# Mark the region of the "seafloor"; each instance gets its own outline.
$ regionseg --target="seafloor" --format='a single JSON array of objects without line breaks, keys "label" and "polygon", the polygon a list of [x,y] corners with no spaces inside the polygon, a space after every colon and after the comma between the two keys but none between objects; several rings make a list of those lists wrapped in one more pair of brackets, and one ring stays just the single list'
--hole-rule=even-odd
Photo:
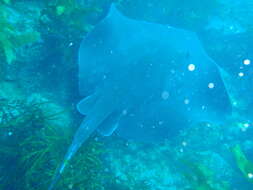
[{"label": "seafloor", "polygon": [[[72,159],[55,188],[59,190],[214,190],[253,190],[253,140],[252,105],[253,99],[250,95],[253,91],[252,79],[253,75],[250,60],[253,56],[253,3],[249,0],[238,1],[226,0],[193,0],[189,1],[167,0],[118,0],[118,5],[123,13],[131,18],[166,24],[196,32],[201,40],[208,54],[229,73],[234,77],[223,75],[235,109],[232,116],[221,125],[206,123],[199,124],[182,131],[179,135],[160,143],[152,144],[126,140],[114,135],[107,137],[102,137],[98,134],[94,134]],[[59,166],[70,143],[75,130],[81,122],[81,116],[77,112],[75,106],[80,99],[78,92],[77,59],[79,45],[82,39],[104,15],[112,0],[0,0],[0,190],[47,190],[56,169]],[[240,69],[234,69],[241,65]]]}]

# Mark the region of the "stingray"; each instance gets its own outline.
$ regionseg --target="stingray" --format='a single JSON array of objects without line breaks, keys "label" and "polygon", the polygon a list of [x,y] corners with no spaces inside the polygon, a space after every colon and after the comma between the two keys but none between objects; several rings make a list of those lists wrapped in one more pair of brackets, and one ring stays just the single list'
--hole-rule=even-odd
[{"label": "stingray", "polygon": [[77,108],[85,117],[76,133],[63,162],[56,172],[56,176],[50,188],[51,190],[63,171],[67,163],[80,147],[95,130],[106,137],[114,133],[124,138],[142,141],[154,142],[174,136],[182,129],[199,122],[219,122],[223,120],[230,114],[231,106],[229,98],[218,68],[214,61],[208,57],[195,33],[175,28],[169,26],[130,19],[121,14],[113,4],[109,13],[82,41],[79,51],[79,91],[84,98],[78,103]]}]

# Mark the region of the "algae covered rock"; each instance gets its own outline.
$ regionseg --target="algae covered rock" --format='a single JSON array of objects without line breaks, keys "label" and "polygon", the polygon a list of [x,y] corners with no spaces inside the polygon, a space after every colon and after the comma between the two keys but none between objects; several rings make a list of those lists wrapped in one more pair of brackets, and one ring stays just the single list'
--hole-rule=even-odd
[{"label": "algae covered rock", "polygon": [[168,144],[160,145],[151,145],[140,143],[132,142],[128,142],[120,140],[114,139],[113,142],[117,141],[117,146],[115,143],[111,143],[107,144],[108,150],[106,157],[106,162],[109,167],[111,172],[115,179],[112,183],[115,186],[127,187],[127,189],[132,190],[138,189],[143,190],[161,190],[165,189],[172,190],[179,186],[179,182],[182,187],[185,182],[181,181],[180,174],[176,170],[174,166],[173,161],[171,149]]}]

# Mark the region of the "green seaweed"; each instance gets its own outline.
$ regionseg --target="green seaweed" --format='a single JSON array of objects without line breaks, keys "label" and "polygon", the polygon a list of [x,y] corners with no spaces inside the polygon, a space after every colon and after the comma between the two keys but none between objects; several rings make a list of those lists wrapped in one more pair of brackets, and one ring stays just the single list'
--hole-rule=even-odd
[{"label": "green seaweed", "polygon": [[[53,177],[55,168],[59,165],[68,145],[69,145],[71,138],[69,134],[58,129],[52,126],[47,126],[43,131],[36,135],[25,140],[21,147],[25,147],[23,149],[22,164],[26,166],[25,179],[25,184],[27,189],[46,189],[49,185],[50,181]],[[56,188],[63,189],[68,189],[70,186],[76,189],[97,189],[97,187],[101,187],[100,178],[100,168],[102,171],[102,165],[101,161],[99,157],[101,153],[101,148],[102,144],[91,140],[77,155],[70,163],[67,168],[60,181]],[[41,181],[41,179],[46,179],[48,180]],[[38,182],[41,184],[38,186]],[[38,139],[38,135],[40,138]]]},{"label": "green seaweed", "polygon": [[13,9],[8,6],[11,2],[10,0],[3,0],[3,2],[0,2],[0,29],[1,27],[0,34],[0,55],[5,57],[6,63],[11,64],[16,58],[16,54],[17,48],[18,48],[26,44],[28,44],[36,41],[40,38],[40,34],[36,31],[28,32],[21,32],[17,30],[16,23],[11,22],[9,17],[13,14]]},{"label": "green seaweed", "polygon": [[63,35],[64,38],[69,38],[68,41],[74,40],[81,36],[92,29],[92,25],[90,23],[86,22],[85,21],[85,17],[91,13],[101,11],[99,8],[93,7],[80,6],[77,1],[73,0],[52,0],[48,1],[45,1],[45,7],[42,11],[41,20],[41,24],[47,28],[47,32],[52,33],[58,34],[60,30],[63,34],[69,34],[67,35]]},{"label": "green seaweed", "polygon": [[253,183],[253,162],[249,160],[248,160],[246,156],[242,150],[240,145],[238,144],[231,148],[231,151],[235,159],[236,163],[236,164],[238,168],[246,179],[250,182]]},{"label": "green seaweed", "polygon": [[214,172],[204,165],[196,162],[196,163],[188,161],[189,160],[183,160],[182,163],[186,166],[187,170],[184,170],[183,173],[182,173],[185,178],[191,185],[192,186],[188,189],[191,190],[226,190],[230,189],[229,186],[228,182],[224,181],[220,181],[215,178],[215,176]]},{"label": "green seaweed", "polygon": [[4,3],[9,4],[11,3],[11,0],[0,0]]},{"label": "green seaweed", "polygon": [[[0,140],[0,153],[5,153],[0,158],[0,170],[8,171],[2,177],[6,183],[1,184],[1,189],[38,190],[43,190],[48,188],[54,174],[56,167],[60,164],[68,146],[71,142],[74,131],[69,127],[64,127],[53,121],[60,117],[64,118],[66,113],[64,110],[44,110],[43,107],[50,107],[51,101],[28,101],[22,100],[8,101],[0,101],[0,130],[1,134],[5,134],[6,138]],[[103,167],[101,157],[103,150],[103,144],[92,138],[81,149],[66,168],[64,173],[56,188],[64,190],[72,188],[78,190],[91,190],[102,189],[102,181],[106,176],[103,172]],[[9,168],[9,161],[11,161],[12,169]]]}]

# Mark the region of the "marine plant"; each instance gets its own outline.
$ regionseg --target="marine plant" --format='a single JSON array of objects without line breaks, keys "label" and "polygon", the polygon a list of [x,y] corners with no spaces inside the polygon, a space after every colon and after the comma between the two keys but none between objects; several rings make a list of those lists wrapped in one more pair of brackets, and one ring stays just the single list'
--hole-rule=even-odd
[{"label": "marine plant", "polygon": [[[17,189],[21,190],[28,189],[44,190],[48,187],[54,174],[55,169],[59,165],[68,145],[71,141],[72,131],[71,127],[68,127],[57,124],[56,120],[61,118],[62,122],[66,116],[66,110],[46,110],[42,107],[51,107],[52,102],[48,101],[34,101],[20,100],[10,101],[4,100],[0,102],[0,132],[4,135],[0,137],[0,171],[7,171],[1,178],[1,189]],[[102,153],[103,145],[92,137],[88,143],[79,151],[75,158],[71,161],[58,184],[56,188],[63,189],[90,190],[103,189],[103,180],[106,176],[103,172],[103,166],[100,157]]]},{"label": "marine plant", "polygon": [[10,4],[11,2],[11,0],[1,0],[2,3]]},{"label": "marine plant", "polygon": [[250,182],[253,183],[253,162],[247,159],[246,155],[245,154],[242,150],[241,146],[238,144],[231,148],[231,151],[235,159],[236,163],[236,164],[238,168],[246,179]]},{"label": "marine plant", "polygon": [[181,162],[185,164],[183,165],[186,166],[187,170],[183,171],[183,173],[182,173],[185,178],[190,184],[189,190],[228,190],[229,188],[229,184],[225,181],[220,181],[215,178],[215,173],[203,164],[196,162],[196,163],[188,161],[189,160],[185,160]]},{"label": "marine plant", "polygon": [[23,172],[24,172],[23,167],[19,164],[19,160],[21,151],[19,148],[19,143],[24,139],[33,134],[33,130],[36,130],[41,127],[43,120],[41,109],[38,109],[40,105],[36,103],[32,103],[28,105],[24,100],[7,100],[3,99],[0,103],[0,130],[1,136],[0,140],[1,148],[0,146],[1,159],[0,164],[4,171],[5,171],[3,177],[4,179],[2,183],[3,189],[21,189],[22,180],[18,180]]},{"label": "marine plant", "polygon": [[10,0],[3,0],[1,1],[0,2],[0,29],[1,27],[0,34],[0,55],[1,57],[5,57],[6,63],[11,64],[16,58],[16,54],[17,48],[18,48],[26,44],[34,42],[39,39],[40,35],[37,31],[28,31],[30,32],[24,31],[19,31],[17,28],[17,23],[13,22],[10,17],[14,14],[13,12],[13,8],[9,8],[11,7],[9,6],[11,2]]},{"label": "marine plant", "polygon": [[[44,131],[40,131],[38,135],[35,135],[24,140],[24,141],[21,145],[23,152],[21,161],[25,166],[26,170],[25,175],[25,187],[28,189],[47,189],[52,178],[54,174],[55,169],[59,164],[71,139],[70,136],[62,131],[59,133],[58,129],[53,126],[48,126],[42,130]],[[62,189],[78,189],[82,190],[87,189],[93,190],[98,189],[102,189],[102,185],[101,180],[103,176],[101,176],[103,172],[102,165],[101,161],[99,157],[102,152],[101,145],[103,145],[98,142],[91,140],[77,155],[70,163],[66,171],[57,185],[57,188]]]},{"label": "marine plant", "polygon": [[[51,0],[49,1],[45,1],[44,9],[42,11],[41,17],[40,22],[41,20],[41,25],[46,29],[49,34],[58,34],[58,36],[60,31],[64,40],[64,38],[70,41],[75,41],[75,39],[77,39],[81,36],[82,36],[92,28],[91,24],[87,22],[85,18],[90,14],[94,12],[98,12],[101,10],[95,7],[91,7],[81,6],[77,1],[73,0]],[[66,34],[68,35],[63,35]]]}]

